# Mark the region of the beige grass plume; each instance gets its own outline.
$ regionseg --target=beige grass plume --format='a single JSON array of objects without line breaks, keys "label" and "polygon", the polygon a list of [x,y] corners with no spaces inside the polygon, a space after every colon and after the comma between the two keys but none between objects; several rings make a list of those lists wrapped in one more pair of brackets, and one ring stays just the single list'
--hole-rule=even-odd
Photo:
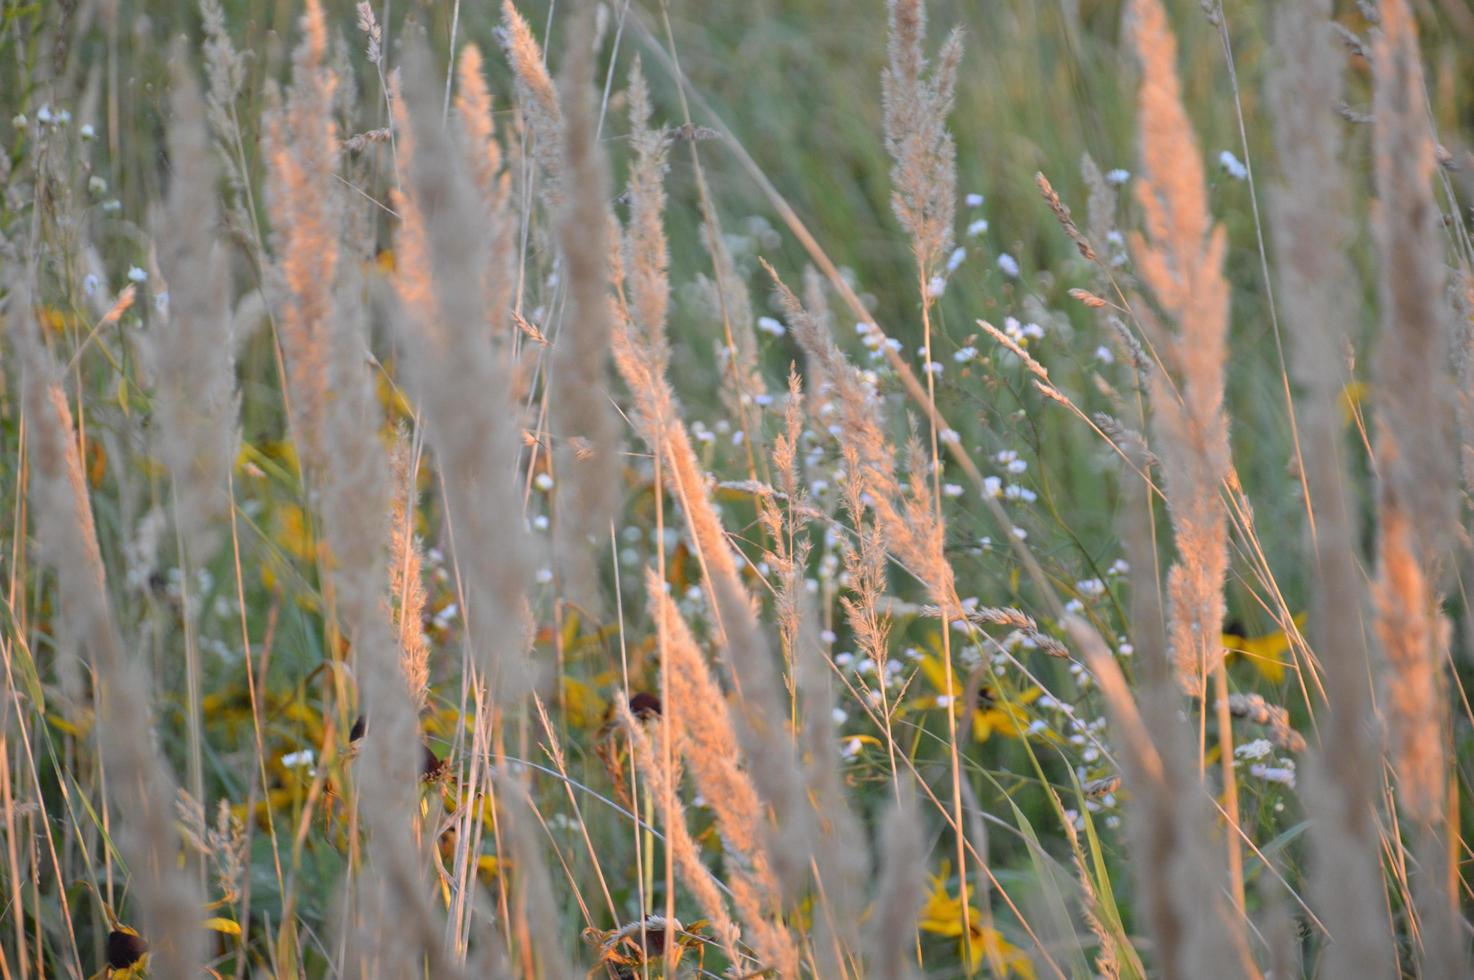
[{"label": "beige grass plume", "polygon": [[891,176],[893,212],[912,239],[915,260],[924,283],[933,275],[952,247],[955,216],[955,143],[945,123],[953,98],[957,68],[961,55],[961,32],[955,29],[943,45],[935,71],[927,77],[923,46],[926,24],[924,0],[888,0],[889,25],[888,66],[882,74],[885,142],[893,161]]},{"label": "beige grass plume", "polygon": [[[597,556],[608,550],[593,543],[606,538],[620,498],[620,425],[611,399],[609,369],[614,312],[608,258],[614,240],[608,208],[609,184],[607,162],[597,140],[592,57],[573,57],[563,80],[565,166],[571,182],[567,204],[559,219],[559,238],[570,301],[554,342],[551,382],[550,411],[556,447],[555,551],[570,593],[579,601],[598,607]],[[585,38],[591,25],[588,15],[578,18],[577,37]]]},{"label": "beige grass plume", "polygon": [[1158,344],[1178,386],[1155,371],[1150,378],[1154,424],[1178,555],[1168,575],[1169,639],[1182,689],[1201,697],[1206,678],[1223,655],[1219,639],[1224,612],[1223,588],[1227,567],[1226,516],[1219,489],[1229,470],[1228,423],[1223,407],[1229,292],[1222,268],[1227,239],[1222,226],[1213,227],[1208,213],[1201,155],[1182,102],[1176,67],[1177,45],[1159,0],[1135,0],[1132,6],[1132,36],[1142,64],[1138,111],[1143,176],[1136,185],[1147,233],[1130,236],[1139,275],[1177,329]]},{"label": "beige grass plume", "polygon": [[519,106],[532,138],[531,154],[543,177],[539,190],[547,206],[555,212],[563,206],[566,180],[564,167],[567,154],[563,146],[564,126],[557,90],[543,58],[543,53],[526,19],[519,13],[511,0],[503,0],[501,39],[515,78]]},{"label": "beige grass plume", "polygon": [[153,411],[157,426],[156,449],[168,468],[174,483],[177,521],[197,563],[209,560],[209,547],[203,536],[211,521],[224,515],[229,504],[227,489],[239,442],[229,274],[226,256],[214,236],[218,212],[216,187],[217,173],[199,87],[183,63],[183,50],[176,49],[172,82],[169,154],[174,166],[167,207],[154,229],[168,298],[164,314],[149,335],[145,349],[154,387]]},{"label": "beige grass plume", "polygon": [[111,606],[73,418],[54,358],[45,347],[30,308],[31,298],[27,283],[12,283],[9,299],[10,332],[23,369],[21,402],[29,432],[30,496],[42,561],[57,574],[59,668],[70,698],[81,696],[76,659],[85,650],[91,672],[98,719],[96,734],[112,803],[112,832],[130,871],[130,900],[152,951],[152,973],[167,980],[194,980],[203,962],[203,938],[198,926],[204,904],[194,884],[177,863],[181,841],[171,819],[177,788],[167,762],[157,751],[154,740],[151,686],[146,663],[129,656]]},{"label": "beige grass plume", "polygon": [[1381,22],[1372,43],[1374,159],[1378,199],[1373,225],[1381,257],[1382,331],[1375,364],[1378,415],[1375,434],[1378,480],[1378,569],[1373,591],[1376,630],[1386,662],[1385,680],[1399,805],[1412,822],[1418,870],[1412,884],[1421,941],[1420,969],[1427,976],[1466,975],[1469,966],[1464,926],[1457,915],[1458,891],[1449,861],[1446,824],[1447,762],[1444,748],[1449,724],[1443,670],[1450,628],[1441,611],[1441,574],[1448,561],[1446,541],[1457,520],[1457,468],[1452,429],[1455,400],[1448,368],[1450,314],[1445,295],[1446,272],[1439,232],[1440,214],[1432,189],[1436,162],[1414,17],[1405,0],[1385,0],[1380,4]]},{"label": "beige grass plume", "polygon": [[325,192],[337,167],[339,142],[333,116],[333,96],[338,81],[325,64],[328,31],[319,0],[309,0],[302,21],[304,37],[294,56],[292,82],[284,106],[269,113],[266,120],[267,200],[273,228],[282,298],[278,327],[288,369],[290,406],[304,460],[320,460],[324,448],[316,440],[324,430],[329,324],[342,218],[337,195]]},{"label": "beige grass plume", "polygon": [[1277,66],[1269,78],[1269,101],[1285,185],[1274,193],[1270,219],[1278,256],[1281,300],[1290,330],[1290,368],[1302,392],[1297,402],[1310,511],[1314,516],[1315,588],[1309,630],[1322,666],[1329,714],[1318,751],[1304,770],[1304,803],[1312,817],[1312,889],[1317,911],[1334,939],[1324,950],[1329,975],[1386,975],[1392,968],[1375,810],[1376,769],[1366,763],[1381,753],[1369,727],[1368,654],[1363,628],[1365,605],[1354,515],[1346,490],[1351,480],[1338,450],[1342,435],[1338,399],[1348,379],[1342,366],[1356,320],[1354,274],[1346,255],[1352,236],[1338,107],[1342,100],[1342,55],[1333,37],[1330,0],[1308,0],[1283,6],[1276,17],[1275,46]]},{"label": "beige grass plume", "polygon": [[469,636],[473,656],[498,704],[513,705],[528,691],[533,678],[525,654],[527,638],[513,639],[526,621],[526,592],[534,577],[530,548],[514,483],[519,456],[517,414],[509,399],[508,375],[485,326],[489,318],[505,318],[510,307],[511,270],[490,259],[499,252],[494,241],[512,233],[510,223],[484,228],[475,184],[438,120],[432,83],[421,51],[407,60],[403,97],[395,100],[401,165],[407,178],[405,189],[392,195],[402,219],[396,238],[397,266],[393,282],[400,303],[393,318],[405,348],[409,390],[422,411],[446,495],[458,569],[466,593]]}]

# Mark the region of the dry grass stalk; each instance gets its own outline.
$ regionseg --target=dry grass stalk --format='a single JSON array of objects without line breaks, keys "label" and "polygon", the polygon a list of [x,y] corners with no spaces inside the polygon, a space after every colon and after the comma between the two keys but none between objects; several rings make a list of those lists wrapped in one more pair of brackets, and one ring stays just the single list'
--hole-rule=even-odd
[{"label": "dry grass stalk", "polygon": [[203,534],[229,505],[227,487],[238,446],[236,386],[230,304],[230,283],[225,254],[213,238],[217,212],[215,167],[199,89],[183,63],[183,52],[177,49],[171,99],[173,120],[169,130],[169,152],[175,168],[167,206],[155,234],[168,297],[167,313],[148,338],[146,350],[154,387],[154,414],[158,427],[155,449],[169,468],[176,494],[176,520],[196,562],[208,561],[210,549]]},{"label": "dry grass stalk", "polygon": [[501,39],[514,75],[520,109],[532,135],[531,154],[543,177],[540,189],[545,204],[555,212],[562,207],[564,198],[566,177],[564,167],[567,154],[563,145],[564,124],[556,87],[544,61],[541,49],[529,25],[510,0],[503,0]]},{"label": "dry grass stalk", "polygon": [[31,503],[42,560],[57,574],[58,671],[69,710],[78,709],[83,695],[79,658],[83,649],[89,658],[97,713],[97,741],[114,807],[112,831],[131,872],[130,894],[142,932],[153,950],[153,974],[169,980],[197,977],[204,954],[202,936],[196,925],[202,903],[193,882],[176,863],[181,842],[170,817],[177,790],[168,765],[154,745],[150,681],[145,664],[129,657],[108,599],[106,580],[72,414],[60,382],[57,365],[45,346],[31,311],[28,287],[13,283],[9,298],[9,330],[23,370],[21,402],[29,432]]},{"label": "dry grass stalk", "polygon": [[1207,677],[1224,655],[1219,640],[1224,612],[1223,588],[1227,567],[1226,517],[1219,490],[1229,468],[1228,422],[1223,410],[1229,288],[1221,270],[1227,241],[1223,227],[1210,225],[1201,155],[1182,102],[1176,67],[1177,46],[1160,0],[1134,0],[1132,35],[1143,66],[1138,109],[1143,175],[1136,188],[1148,231],[1130,236],[1139,274],[1178,330],[1159,344],[1167,364],[1176,371],[1178,391],[1160,373],[1151,376],[1153,417],[1178,555],[1168,577],[1171,646],[1181,687],[1201,698]]},{"label": "dry grass stalk", "polygon": [[[601,552],[589,543],[606,535],[619,503],[620,424],[610,399],[608,362],[614,318],[608,257],[614,238],[608,208],[608,164],[597,142],[592,57],[571,58],[563,84],[565,165],[571,184],[567,206],[559,218],[559,238],[570,299],[553,351],[550,409],[556,445],[556,551],[569,592],[578,600],[595,605],[598,594],[597,565],[593,556]],[[591,26],[584,16],[578,20],[585,35]]]},{"label": "dry grass stalk", "polygon": [[302,23],[304,38],[295,52],[291,84],[284,107],[271,112],[266,122],[268,174],[266,194],[273,226],[282,309],[277,324],[287,364],[293,420],[303,459],[320,462],[324,448],[317,441],[325,430],[327,364],[333,288],[342,218],[332,179],[337,166],[339,145],[332,107],[337,79],[324,63],[327,51],[327,27],[319,0],[308,0]]},{"label": "dry grass stalk", "polygon": [[926,848],[920,830],[920,815],[916,802],[914,788],[908,779],[899,782],[896,801],[885,820],[883,858],[875,904],[878,915],[872,928],[868,930],[869,964],[873,976],[909,980],[916,976],[914,948],[916,921],[924,903],[925,887]]},{"label": "dry grass stalk", "polygon": [[1071,216],[1069,208],[1065,205],[1044,174],[1040,172],[1035,174],[1035,182],[1042,196],[1055,216],[1062,229],[1074,244],[1082,257],[1087,261],[1094,262],[1097,255],[1090,243],[1084,236]]}]

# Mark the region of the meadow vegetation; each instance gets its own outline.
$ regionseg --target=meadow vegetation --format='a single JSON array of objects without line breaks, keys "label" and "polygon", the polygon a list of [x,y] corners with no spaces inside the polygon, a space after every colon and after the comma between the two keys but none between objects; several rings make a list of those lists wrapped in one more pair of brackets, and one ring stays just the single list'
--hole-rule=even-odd
[{"label": "meadow vegetation", "polygon": [[1023,977],[1453,977],[1470,975],[1474,623],[1467,584],[1474,569],[1474,10],[1465,0],[1033,2],[561,0],[0,0],[0,980],[60,977]]}]

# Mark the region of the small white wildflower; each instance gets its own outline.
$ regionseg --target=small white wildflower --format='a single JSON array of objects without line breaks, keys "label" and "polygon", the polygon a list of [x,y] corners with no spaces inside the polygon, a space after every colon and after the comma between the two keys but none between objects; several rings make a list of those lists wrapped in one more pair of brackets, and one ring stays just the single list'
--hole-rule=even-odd
[{"label": "small white wildflower", "polygon": [[1118,648],[1118,653],[1122,656],[1128,657],[1134,655],[1134,646],[1128,642],[1122,642]]},{"label": "small white wildflower", "polygon": [[534,516],[531,522],[533,529],[541,532],[548,530],[550,523],[549,518],[545,515],[539,514]]},{"label": "small white wildflower", "polygon": [[1293,766],[1284,766],[1276,767],[1256,763],[1250,767],[1250,774],[1267,782],[1278,783],[1293,789],[1296,785],[1296,773]]},{"label": "small white wildflower", "polygon": [[962,496],[964,491],[961,485],[953,483],[945,483],[942,489],[945,496],[954,498]]},{"label": "small white wildflower", "polygon": [[895,352],[899,352],[903,346],[897,338],[886,338],[884,342],[886,347]]},{"label": "small white wildflower", "polygon": [[1029,726],[1027,730],[1030,735],[1037,735],[1042,733],[1048,729],[1047,723],[1040,719],[1035,719]]},{"label": "small white wildflower", "polygon": [[965,234],[969,238],[976,238],[986,233],[989,228],[989,223],[987,219],[976,219],[968,224]]},{"label": "small white wildflower", "polygon": [[953,700],[952,696],[942,695],[938,695],[935,699],[936,706],[940,708],[944,708],[948,707],[952,704]]},{"label": "small white wildflower", "polygon": [[1121,168],[1116,168],[1109,171],[1105,176],[1106,180],[1110,183],[1116,185],[1122,185],[1130,180],[1131,175],[1128,170]]},{"label": "small white wildflower", "polygon": [[930,361],[925,366],[924,370],[929,373],[934,375],[939,376],[943,373],[943,365],[935,361]]},{"label": "small white wildflower", "polygon": [[858,755],[862,747],[862,741],[857,737],[852,737],[845,742],[842,751],[842,755],[847,758],[852,758]]},{"label": "small white wildflower", "polygon": [[[994,476],[988,476],[984,478],[984,491],[985,495],[992,498],[996,498],[1001,496],[1003,492],[1003,484],[1001,478]],[[986,547],[991,544],[990,540],[984,538],[984,546]]]},{"label": "small white wildflower", "polygon": [[42,106],[37,112],[37,121],[43,124],[50,124],[53,120],[53,116],[49,106]]},{"label": "small white wildflower", "polygon": [[1247,168],[1231,151],[1225,150],[1220,153],[1218,160],[1221,167],[1232,178],[1243,181],[1247,178]]},{"label": "small white wildflower", "polygon": [[554,485],[554,481],[552,476],[545,472],[540,472],[535,477],[533,482],[535,487],[541,491],[546,492],[552,489]]},{"label": "small white wildflower", "polygon": [[939,432],[938,437],[942,442],[955,445],[960,443],[960,435],[954,429],[948,428],[944,428]]},{"label": "small white wildflower", "polygon": [[1069,613],[1078,615],[1084,611],[1083,603],[1077,599],[1070,599],[1065,605],[1065,610]]},{"label": "small white wildflower", "polygon": [[985,202],[985,196],[979,193],[973,192],[965,196],[964,201],[967,207],[974,208],[982,206]]},{"label": "small white wildflower", "polygon": [[303,768],[313,766],[315,759],[315,753],[310,747],[298,751],[281,755],[280,762],[285,768]]},{"label": "small white wildflower", "polygon": [[58,112],[55,117],[58,125],[66,125],[70,123],[72,118],[70,111],[63,109]]},{"label": "small white wildflower", "polygon": [[28,117],[25,114],[21,113],[12,117],[11,122],[12,126],[16,129],[23,129],[27,127],[29,123]]},{"label": "small white wildflower", "polygon": [[1021,527],[1013,527],[1013,533],[1016,538],[1022,541],[1027,539],[1028,535],[1027,531]]},{"label": "small white wildflower", "polygon": [[927,295],[932,298],[939,298],[945,293],[946,285],[946,280],[940,276],[933,276],[929,281],[927,285]]},{"label": "small white wildflower", "polygon": [[837,636],[833,630],[826,629],[821,631],[820,638],[826,644],[832,644],[836,642]]},{"label": "small white wildflower", "polygon": [[978,355],[978,351],[976,347],[970,346],[965,346],[953,353],[954,360],[958,363],[966,363],[975,359]]},{"label": "small white wildflower", "polygon": [[966,248],[961,247],[957,247],[950,254],[946,265],[947,273],[953,273],[965,261],[967,254]]},{"label": "small white wildflower", "polygon": [[1088,596],[1097,597],[1104,594],[1106,590],[1104,582],[1098,578],[1091,578],[1077,582],[1076,587],[1082,593]]},{"label": "small white wildflower", "polygon": [[84,294],[90,296],[95,294],[101,284],[100,278],[96,274],[88,273],[83,280],[82,287]]},{"label": "small white wildflower", "polygon": [[786,328],[781,322],[774,318],[766,316],[760,316],[757,322],[758,329],[775,337],[783,337],[786,333]]},{"label": "small white wildflower", "polygon": [[1113,352],[1105,345],[1099,345],[1094,352],[1094,357],[1100,362],[1107,365],[1113,364],[1115,360]]},{"label": "small white wildflower", "polygon": [[89,123],[81,125],[79,133],[84,140],[91,140],[95,138],[95,132],[94,127]]},{"label": "small white wildflower", "polygon": [[551,569],[547,567],[537,570],[536,577],[536,581],[540,584],[548,584],[552,582],[553,578],[553,573]]},{"label": "small white wildflower", "polygon": [[1017,278],[1020,274],[1020,268],[1016,259],[1008,253],[1000,253],[997,260],[997,264],[1000,270],[1007,276],[1011,278]]},{"label": "small white wildflower", "polygon": [[101,176],[93,175],[88,179],[88,189],[91,194],[97,197],[100,197],[107,192],[108,184]]},{"label": "small white wildflower", "polygon": [[1255,760],[1266,758],[1273,752],[1273,746],[1271,742],[1262,738],[1236,746],[1234,754],[1237,758]]},{"label": "small white wildflower", "polygon": [[1033,322],[1028,322],[1022,328],[1022,332],[1025,338],[1042,339],[1044,335],[1044,328],[1037,323]]},{"label": "small white wildflower", "polygon": [[842,708],[836,707],[832,710],[832,715],[833,721],[837,724],[842,724],[848,719],[848,715]]},{"label": "small white wildflower", "polygon": [[1124,559],[1117,558],[1108,569],[1108,574],[1118,575],[1125,574],[1130,571],[1130,564]]},{"label": "small white wildflower", "polygon": [[127,273],[127,278],[134,283],[142,283],[148,280],[148,275],[146,271],[137,266],[131,266]]},{"label": "small white wildflower", "polygon": [[834,655],[833,659],[836,665],[842,667],[848,666],[854,661],[854,656],[851,652],[843,651]]},{"label": "small white wildflower", "polygon": [[1017,484],[1008,484],[1004,490],[1004,498],[1011,501],[1022,501],[1028,503],[1034,503],[1037,499],[1037,494],[1028,488]]}]

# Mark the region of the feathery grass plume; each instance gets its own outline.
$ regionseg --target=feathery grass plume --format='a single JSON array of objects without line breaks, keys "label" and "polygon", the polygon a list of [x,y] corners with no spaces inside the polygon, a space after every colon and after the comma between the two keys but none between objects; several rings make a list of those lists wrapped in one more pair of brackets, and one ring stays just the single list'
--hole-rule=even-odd
[{"label": "feathery grass plume", "polygon": [[205,533],[229,505],[228,484],[239,441],[229,278],[225,254],[214,239],[216,204],[216,173],[199,89],[184,63],[184,48],[175,47],[168,150],[174,169],[167,206],[154,231],[169,299],[166,312],[147,338],[145,349],[154,388],[153,413],[157,423],[155,449],[167,465],[175,487],[176,520],[196,562],[207,562],[212,549]]},{"label": "feathery grass plume", "polygon": [[504,163],[502,148],[495,131],[491,97],[482,72],[482,59],[478,48],[469,44],[461,53],[457,73],[456,108],[460,126],[460,141],[470,174],[481,199],[483,227],[490,266],[499,271],[497,275],[486,276],[486,319],[490,326],[494,347],[507,359],[510,351],[507,309],[510,294],[506,292],[516,261],[517,237],[509,232],[515,224],[511,208],[511,177]]},{"label": "feathery grass plume", "polygon": [[59,667],[69,708],[77,707],[81,694],[77,658],[83,649],[90,660],[98,715],[97,741],[113,806],[111,832],[130,871],[129,894],[152,952],[152,974],[171,980],[198,977],[204,951],[198,923],[203,904],[192,881],[176,863],[181,841],[170,816],[177,789],[168,764],[155,747],[147,665],[128,656],[111,605],[72,413],[59,379],[59,369],[44,343],[32,312],[28,283],[12,282],[9,299],[8,328],[22,368],[21,403],[29,433],[30,499],[41,558],[57,574],[57,616]]},{"label": "feathery grass plume", "polygon": [[1442,614],[1439,577],[1446,564],[1447,529],[1455,525],[1457,468],[1452,433],[1454,398],[1447,366],[1450,312],[1445,305],[1445,265],[1439,238],[1440,214],[1431,188],[1437,161],[1428,114],[1416,26],[1406,0],[1384,0],[1372,44],[1375,183],[1379,197],[1373,227],[1382,259],[1382,328],[1375,368],[1378,412],[1375,441],[1378,476],[1378,568],[1373,590],[1376,630],[1386,662],[1385,685],[1400,806],[1416,825],[1416,855],[1422,865],[1412,885],[1420,920],[1421,968],[1426,975],[1463,975],[1468,968],[1463,926],[1456,920],[1457,897],[1445,843],[1447,773],[1444,746],[1448,721],[1443,674],[1448,625]]},{"label": "feathery grass plume", "polygon": [[332,180],[337,165],[339,143],[331,109],[337,78],[324,64],[327,51],[327,28],[319,0],[308,0],[302,23],[304,37],[295,52],[291,85],[284,105],[267,116],[268,208],[272,219],[278,265],[275,271],[284,293],[278,327],[287,364],[292,416],[304,460],[320,461],[324,448],[316,441],[325,430],[327,360],[335,274],[342,217]]},{"label": "feathery grass plume", "polygon": [[675,784],[679,779],[679,771],[669,771],[662,760],[676,752],[666,749],[665,741],[673,737],[673,720],[658,714],[652,726],[655,730],[653,738],[631,712],[628,704],[621,700],[616,705],[617,718],[629,737],[636,766],[648,785],[657,804],[655,811],[669,817],[665,830],[666,840],[688,889],[712,924],[712,931],[733,964],[744,962],[737,949],[739,930],[731,918],[717,880],[701,861],[700,847],[691,837],[686,824],[684,804],[677,797]]},{"label": "feathery grass plume", "polygon": [[1249,949],[1244,922],[1224,888],[1227,876],[1218,848],[1211,846],[1213,821],[1207,794],[1183,748],[1193,742],[1192,734],[1171,710],[1170,686],[1165,678],[1142,688],[1140,699],[1134,696],[1121,669],[1097,632],[1085,620],[1070,614],[1062,624],[1100,687],[1116,737],[1124,778],[1135,802],[1126,824],[1142,891],[1139,900],[1156,941],[1157,967],[1165,977],[1200,977],[1208,964],[1214,964],[1215,975],[1258,977],[1258,972]]},{"label": "feathery grass plume", "polygon": [[925,900],[927,849],[921,831],[921,815],[916,802],[915,789],[908,775],[898,782],[896,798],[884,821],[883,860],[872,913],[874,923],[868,930],[868,962],[871,976],[910,980],[917,976],[915,948],[917,921]]},{"label": "feathery grass plume", "polygon": [[[1216,821],[1210,819],[1204,786],[1185,748],[1196,741],[1179,713],[1174,664],[1170,656],[1156,573],[1149,485],[1139,474],[1149,474],[1154,462],[1141,435],[1126,429],[1117,438],[1126,459],[1123,471],[1122,537],[1130,570],[1130,611],[1138,696],[1133,698],[1116,663],[1094,629],[1078,618],[1066,622],[1067,631],[1105,695],[1126,784],[1134,802],[1125,822],[1138,889],[1136,903],[1156,942],[1156,967],[1166,976],[1196,976],[1203,963],[1220,963],[1225,974],[1234,971],[1226,964],[1244,962],[1244,974],[1254,975],[1242,921],[1223,894],[1227,875],[1214,843]],[[1200,958],[1204,949],[1215,949],[1212,959]]]},{"label": "feathery grass plume", "polygon": [[[555,551],[570,593],[579,601],[596,606],[598,595],[598,550],[590,542],[605,536],[619,503],[619,422],[611,401],[608,364],[614,314],[608,258],[613,239],[608,209],[609,181],[605,157],[597,142],[592,57],[571,57],[562,84],[562,100],[567,107],[564,132],[565,165],[571,184],[567,205],[559,218],[559,236],[570,300],[554,343],[551,381],[550,413],[556,441],[556,500]],[[592,27],[590,11],[575,20],[573,48],[582,50]]]},{"label": "feathery grass plume", "polygon": [[512,0],[502,0],[503,23],[500,33],[501,41],[513,71],[520,110],[530,129],[532,140],[531,154],[543,177],[540,189],[545,205],[555,212],[563,206],[566,176],[564,168],[567,153],[564,147],[564,124],[557,90],[543,59],[543,54],[528,23],[517,10]]},{"label": "feathery grass plume", "polygon": [[933,602],[940,608],[952,610],[961,608],[956,596],[954,574],[941,546],[945,532],[936,515],[926,477],[930,462],[916,459],[916,445],[911,446],[912,478],[904,491],[896,476],[893,449],[878,423],[880,414],[873,391],[859,371],[845,359],[834,341],[767,264],[779,301],[816,377],[810,387],[827,392],[836,406],[842,452],[854,454],[845,471],[861,481],[889,549],[926,586]]},{"label": "feathery grass plume", "polygon": [[1458,276],[1461,288],[1459,308],[1460,318],[1456,358],[1458,369],[1458,398],[1461,435],[1460,456],[1466,491],[1474,495],[1474,270],[1466,261]]},{"label": "feathery grass plume", "polygon": [[757,788],[784,831],[773,838],[770,859],[787,896],[808,873],[815,825],[782,711],[782,686],[722,525],[711,502],[706,478],[693,450],[666,373],[670,354],[664,327],[670,287],[666,276],[667,248],[662,219],[665,195],[660,181],[665,167],[666,136],[649,128],[649,103],[637,60],[632,72],[629,103],[636,157],[628,179],[631,212],[623,266],[629,305],[621,305],[614,333],[615,363],[634,397],[636,422],[646,443],[664,460],[663,476],[670,492],[682,509],[703,572],[720,639],[739,694],[736,730],[747,755],[766,762],[751,773]]},{"label": "feathery grass plume", "polygon": [[1137,183],[1137,196],[1145,217],[1147,234],[1132,233],[1131,243],[1140,276],[1178,329],[1160,340],[1165,362],[1176,372],[1178,388],[1157,372],[1150,377],[1152,408],[1178,556],[1168,575],[1171,648],[1182,689],[1201,698],[1207,677],[1224,654],[1218,642],[1224,613],[1223,587],[1227,568],[1226,513],[1218,490],[1229,469],[1228,424],[1223,408],[1229,294],[1222,268],[1227,239],[1223,227],[1210,225],[1201,155],[1181,98],[1176,68],[1176,42],[1160,0],[1133,0],[1133,37],[1142,65],[1138,110],[1143,176]]},{"label": "feathery grass plume", "polygon": [[1450,313],[1445,300],[1446,274],[1440,239],[1441,213],[1432,192],[1436,165],[1435,143],[1425,103],[1425,91],[1415,22],[1405,0],[1388,0],[1381,4],[1381,27],[1372,40],[1375,179],[1378,197],[1373,230],[1381,253],[1382,337],[1375,364],[1380,422],[1392,443],[1378,458],[1379,476],[1409,516],[1419,559],[1426,566],[1436,555],[1457,517],[1454,495],[1457,471],[1451,425],[1453,400],[1448,364]]},{"label": "feathery grass plume", "polygon": [[780,976],[798,975],[798,950],[779,916],[781,896],[768,856],[765,811],[749,773],[742,768],[740,743],[727,708],[727,700],[712,677],[694,637],[657,574],[650,570],[645,578],[652,612],[664,641],[665,669],[670,696],[663,709],[679,734],[679,747],[699,792],[715,814],[724,844],[739,859],[728,876],[735,906],[764,965],[777,968]]},{"label": "feathery grass plume", "polygon": [[408,432],[401,426],[389,451],[389,469],[391,474],[388,576],[393,628],[400,653],[400,663],[416,712],[424,708],[428,690],[429,670],[429,647],[424,634],[423,621],[426,597],[422,575],[422,551],[415,530],[416,502],[418,498],[418,488],[415,453]]},{"label": "feathery grass plume", "polygon": [[914,256],[923,284],[929,280],[952,247],[956,193],[955,143],[945,124],[953,99],[956,75],[962,47],[960,29],[954,29],[942,47],[935,70],[927,77],[923,47],[926,25],[924,0],[888,0],[888,66],[882,74],[885,144],[893,162],[891,174],[893,212],[911,237]]},{"label": "feathery grass plume", "polygon": [[420,949],[435,955],[441,946],[422,880],[414,823],[419,780],[419,740],[414,696],[394,634],[384,590],[404,568],[405,554],[392,552],[400,567],[390,566],[391,542],[404,531],[391,518],[391,508],[405,505],[401,487],[392,492],[378,432],[383,423],[367,361],[366,315],[356,298],[359,285],[346,267],[341,271],[329,340],[329,384],[334,396],[328,405],[321,443],[328,451],[321,477],[321,512],[337,614],[352,650],[364,715],[371,720],[354,774],[363,822],[371,834],[367,852],[376,871],[356,881],[360,899],[354,931],[371,948],[363,953],[376,976],[405,977],[415,975]]},{"label": "feathery grass plume", "polygon": [[[513,233],[510,223],[487,231],[481,226],[474,185],[440,124],[426,52],[413,49],[406,58],[404,96],[394,100],[401,166],[407,177],[407,190],[393,192],[394,207],[403,219],[396,235],[397,264],[393,280],[399,303],[393,319],[405,346],[410,391],[424,415],[446,495],[458,569],[465,590],[472,655],[498,705],[513,705],[531,688],[531,666],[526,657],[526,588],[533,578],[531,554],[514,485],[518,451],[516,412],[508,398],[508,378],[485,327],[488,316],[501,317],[510,308],[511,270],[488,259],[492,239]],[[508,628],[520,623],[524,635],[509,643]]]},{"label": "feathery grass plume", "polygon": [[668,164],[669,139],[665,131],[651,128],[651,107],[648,89],[638,55],[631,69],[628,90],[631,144],[637,158],[629,171],[627,192],[630,200],[630,215],[627,229],[624,262],[633,319],[651,371],[663,378],[668,368],[669,346],[665,331],[670,289],[668,278],[669,255],[663,220],[666,199],[663,181]]},{"label": "feathery grass plume", "polygon": [[1343,102],[1342,59],[1331,23],[1331,0],[1309,0],[1280,7],[1275,26],[1276,65],[1269,75],[1269,105],[1285,183],[1273,192],[1270,220],[1279,260],[1280,294],[1290,331],[1290,368],[1301,391],[1297,404],[1309,508],[1314,517],[1315,578],[1310,621],[1312,643],[1323,668],[1328,713],[1319,747],[1303,771],[1305,807],[1313,818],[1311,891],[1317,910],[1333,940],[1324,950],[1328,975],[1387,975],[1393,970],[1375,805],[1377,767],[1368,764],[1382,749],[1368,723],[1371,713],[1366,682],[1370,663],[1363,627],[1365,607],[1355,518],[1348,492],[1350,476],[1338,450],[1342,440],[1339,401],[1347,379],[1342,368],[1356,318],[1354,272],[1346,256],[1353,234],[1349,213],[1350,186],[1344,169],[1341,124],[1335,109]]}]

